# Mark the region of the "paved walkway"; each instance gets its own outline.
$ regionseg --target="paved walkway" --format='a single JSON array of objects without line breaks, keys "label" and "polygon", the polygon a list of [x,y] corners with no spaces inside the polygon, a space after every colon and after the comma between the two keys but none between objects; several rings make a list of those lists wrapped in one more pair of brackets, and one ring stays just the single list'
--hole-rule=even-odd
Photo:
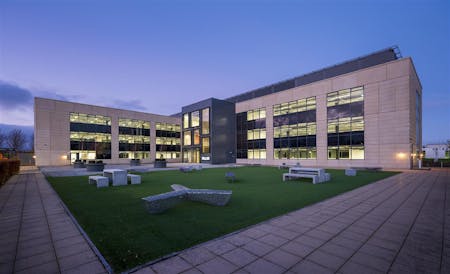
[{"label": "paved walkway", "polygon": [[273,273],[450,273],[450,169],[438,171],[410,171],[363,187],[309,207],[299,210],[239,232],[196,246],[170,258],[140,269],[137,273]]},{"label": "paved walkway", "polygon": [[[325,201],[254,226],[248,229],[196,246],[168,259],[150,265],[135,272],[140,273],[318,273],[450,273],[450,169],[437,171],[411,171],[374,183]],[[70,217],[66,213],[58,197],[41,174],[32,172],[14,177],[0,189],[0,273],[106,273],[105,269]]]},{"label": "paved walkway", "polygon": [[0,273],[107,273],[105,269],[87,242],[71,219],[66,213],[57,195],[40,172],[30,170],[13,177],[0,189]]}]

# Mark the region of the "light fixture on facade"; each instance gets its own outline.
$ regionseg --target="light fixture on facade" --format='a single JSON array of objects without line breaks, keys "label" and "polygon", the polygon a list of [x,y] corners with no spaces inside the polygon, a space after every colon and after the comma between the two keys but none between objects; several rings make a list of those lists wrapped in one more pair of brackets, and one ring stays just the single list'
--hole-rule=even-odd
[{"label": "light fixture on facade", "polygon": [[406,159],[406,153],[400,152],[396,154],[397,159]]}]

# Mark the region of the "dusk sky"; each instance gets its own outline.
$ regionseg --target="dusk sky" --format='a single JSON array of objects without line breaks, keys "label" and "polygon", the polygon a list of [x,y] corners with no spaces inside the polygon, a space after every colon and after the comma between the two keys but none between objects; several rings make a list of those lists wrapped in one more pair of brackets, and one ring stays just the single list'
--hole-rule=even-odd
[{"label": "dusk sky", "polygon": [[33,125],[33,97],[37,96],[163,114],[172,114],[180,111],[182,106],[210,97],[225,98],[380,50],[397,44],[404,57],[411,56],[423,87],[423,144],[441,142],[450,138],[450,1],[425,0],[421,1],[242,1],[70,1],[16,1],[0,0],[0,124]]}]

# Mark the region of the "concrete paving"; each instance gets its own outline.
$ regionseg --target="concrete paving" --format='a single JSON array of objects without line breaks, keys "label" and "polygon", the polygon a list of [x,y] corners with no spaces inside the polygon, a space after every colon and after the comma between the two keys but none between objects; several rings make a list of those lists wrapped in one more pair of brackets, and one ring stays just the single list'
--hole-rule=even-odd
[{"label": "concrete paving", "polygon": [[0,273],[107,273],[106,269],[94,251],[95,247],[91,246],[71,218],[66,212],[59,198],[44,177],[39,171],[28,168],[25,172],[11,178],[0,190]]},{"label": "concrete paving", "polygon": [[[164,260],[159,260],[132,271],[136,273],[450,273],[450,169],[428,171],[409,171],[357,189],[316,204],[205,243],[192,247]],[[30,170],[12,178],[0,190],[0,273],[107,273],[108,266],[101,263],[101,259],[65,210],[59,198],[39,171]]]},{"label": "concrete paving", "polygon": [[298,210],[268,221],[185,250],[172,257],[152,263],[139,269],[135,269],[133,273],[321,273],[450,273],[450,169],[427,171],[409,171],[357,189],[303,209]]}]

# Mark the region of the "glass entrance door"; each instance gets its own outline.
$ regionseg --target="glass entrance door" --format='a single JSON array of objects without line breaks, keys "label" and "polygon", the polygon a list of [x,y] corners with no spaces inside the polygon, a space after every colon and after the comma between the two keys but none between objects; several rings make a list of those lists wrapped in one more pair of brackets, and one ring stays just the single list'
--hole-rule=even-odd
[{"label": "glass entrance door", "polygon": [[188,149],[184,150],[183,155],[183,162],[192,163],[200,163],[200,149],[198,148],[191,148],[193,149]]}]

